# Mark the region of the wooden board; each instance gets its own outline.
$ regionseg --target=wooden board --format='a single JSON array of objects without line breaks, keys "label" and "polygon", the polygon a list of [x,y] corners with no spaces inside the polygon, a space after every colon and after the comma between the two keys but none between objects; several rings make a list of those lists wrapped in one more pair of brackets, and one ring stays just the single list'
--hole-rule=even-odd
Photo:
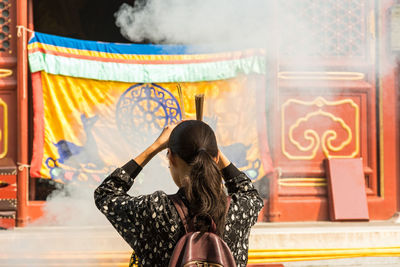
[{"label": "wooden board", "polygon": [[335,158],[333,159],[327,159],[326,163],[328,183],[328,194],[330,219],[334,221],[363,220],[369,220],[369,216],[368,209],[364,175],[362,158]]}]

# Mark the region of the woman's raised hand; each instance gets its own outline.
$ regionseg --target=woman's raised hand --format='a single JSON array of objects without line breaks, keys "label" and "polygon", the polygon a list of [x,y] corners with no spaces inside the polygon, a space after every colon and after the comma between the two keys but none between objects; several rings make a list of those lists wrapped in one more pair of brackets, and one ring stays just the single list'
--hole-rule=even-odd
[{"label": "woman's raised hand", "polygon": [[154,145],[155,145],[158,152],[163,150],[167,148],[167,143],[168,145],[169,138],[172,131],[178,123],[174,123],[176,124],[171,124],[166,126],[161,133],[159,137],[155,140]]},{"label": "woman's raised hand", "polygon": [[158,138],[156,139],[152,145],[151,145],[135,158],[133,159],[137,162],[136,163],[143,167],[157,154],[161,151],[167,147],[168,141],[171,133],[177,124],[172,124],[165,127]]}]

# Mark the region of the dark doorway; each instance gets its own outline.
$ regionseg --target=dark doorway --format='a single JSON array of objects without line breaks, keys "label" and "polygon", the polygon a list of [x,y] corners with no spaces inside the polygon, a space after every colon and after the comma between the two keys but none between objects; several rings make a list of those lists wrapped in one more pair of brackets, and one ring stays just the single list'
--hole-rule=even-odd
[{"label": "dark doorway", "polygon": [[124,2],[130,5],[134,5],[134,0],[127,1],[123,0],[37,0],[33,0],[33,14],[35,31],[68,37],[88,40],[92,40],[108,42],[113,42],[132,43],[120,34],[120,30],[115,24],[114,14]]}]

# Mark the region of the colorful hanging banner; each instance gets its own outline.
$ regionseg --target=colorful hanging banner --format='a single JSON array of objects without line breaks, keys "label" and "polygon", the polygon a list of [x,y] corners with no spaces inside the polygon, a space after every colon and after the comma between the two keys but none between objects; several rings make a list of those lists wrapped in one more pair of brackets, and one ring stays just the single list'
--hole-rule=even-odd
[{"label": "colorful hanging banner", "polygon": [[[266,124],[264,110],[264,76],[266,69],[263,50],[236,51],[217,53],[200,53],[192,47],[165,45],[152,45],[120,44],[78,40],[35,32],[28,45],[30,67],[32,75],[34,106],[34,133],[33,156],[31,166],[31,176],[53,179],[64,182],[76,181],[91,183],[97,183],[109,172],[129,159],[135,151],[150,143],[149,138],[156,137],[167,124],[186,118],[194,118],[195,109],[194,100],[195,95],[201,93],[205,95],[204,120],[214,128],[221,148],[234,163],[255,181],[273,170],[267,142]],[[178,91],[178,83],[182,89],[181,97]]]}]

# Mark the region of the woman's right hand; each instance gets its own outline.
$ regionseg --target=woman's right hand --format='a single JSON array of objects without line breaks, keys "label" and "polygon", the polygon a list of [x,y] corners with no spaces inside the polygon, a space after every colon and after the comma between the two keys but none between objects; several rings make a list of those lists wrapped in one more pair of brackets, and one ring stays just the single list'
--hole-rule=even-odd
[{"label": "woman's right hand", "polygon": [[155,147],[158,152],[159,152],[167,148],[168,141],[172,131],[179,123],[174,123],[176,124],[171,124],[166,126],[163,130],[160,135],[154,142]]},{"label": "woman's right hand", "polygon": [[152,145],[151,145],[135,158],[136,163],[143,167],[157,154],[161,151],[167,147],[168,141],[171,133],[177,124],[172,124],[165,127],[158,138],[156,139]]}]

